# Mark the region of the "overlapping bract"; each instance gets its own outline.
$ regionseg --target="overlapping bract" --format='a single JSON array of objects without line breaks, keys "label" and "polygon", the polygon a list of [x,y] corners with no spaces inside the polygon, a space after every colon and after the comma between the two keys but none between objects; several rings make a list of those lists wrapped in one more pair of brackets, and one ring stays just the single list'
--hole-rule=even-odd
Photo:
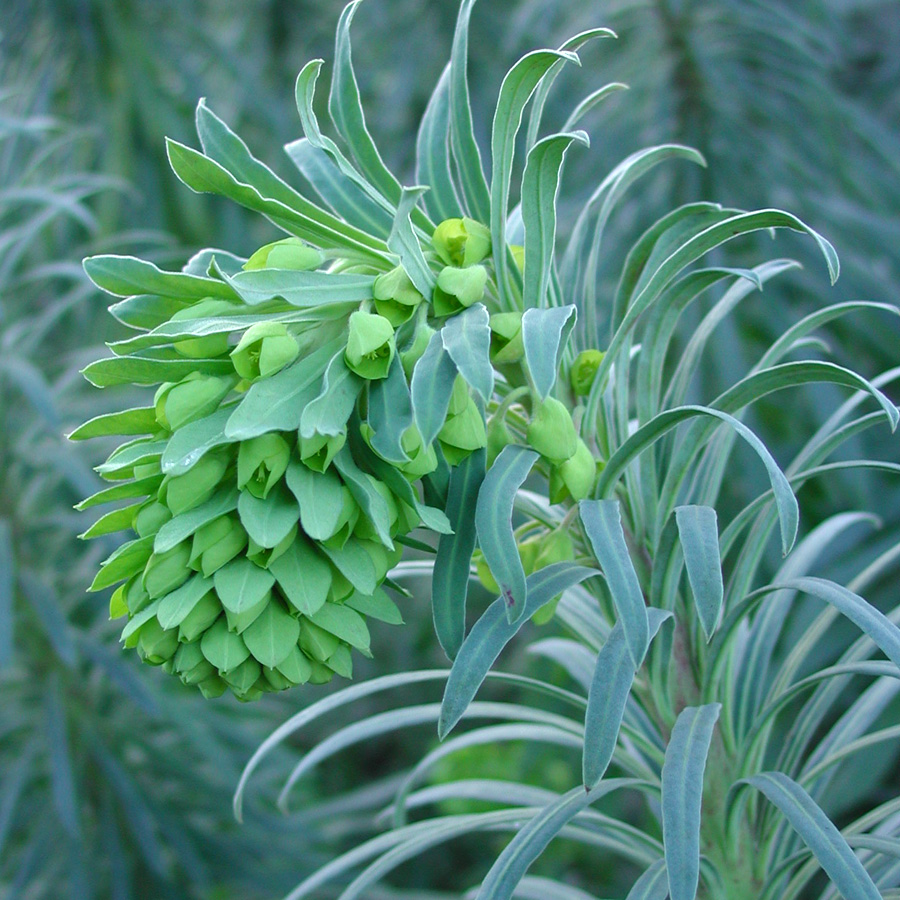
[{"label": "overlapping bract", "polygon": [[[266,245],[245,261],[206,250],[177,274],[125,257],[95,257],[85,267],[99,287],[124,298],[111,308],[118,319],[144,333],[111,346],[117,356],[88,366],[85,375],[97,384],[161,382],[151,407],[96,418],[73,433],[75,439],[118,433],[130,436],[97,470],[114,485],[81,503],[82,508],[128,497],[132,503],[104,516],[84,534],[89,537],[130,528],[136,533],[103,563],[91,589],[118,586],[111,597],[111,617],[126,617],[123,644],[212,697],[229,690],[245,701],[304,682],[321,683],[352,672],[351,648],[369,654],[368,617],[399,624],[401,613],[384,590],[386,575],[402,554],[401,539],[420,526],[451,534],[444,509],[450,470],[489,442],[484,399],[469,385],[476,347],[492,373],[491,355],[511,379],[526,380],[521,365],[521,314],[495,313],[496,329],[490,331],[489,231],[482,224],[466,219],[442,222],[421,250],[437,276],[431,297],[419,292],[402,266],[350,265],[346,259],[326,265],[322,252],[295,236]],[[575,494],[590,490],[596,469],[590,450],[579,464],[580,443],[565,405],[551,398],[534,402],[526,436],[559,471],[570,462],[585,469]],[[491,433],[505,444],[515,439],[503,421],[509,405],[492,403]],[[452,339],[441,329],[463,314]],[[554,438],[559,422],[568,424],[562,445]]]}]

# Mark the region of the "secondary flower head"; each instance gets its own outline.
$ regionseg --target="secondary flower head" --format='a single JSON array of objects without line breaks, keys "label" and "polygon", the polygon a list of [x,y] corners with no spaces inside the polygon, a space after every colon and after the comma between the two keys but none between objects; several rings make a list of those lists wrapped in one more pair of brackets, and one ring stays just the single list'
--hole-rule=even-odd
[{"label": "secondary flower head", "polygon": [[243,378],[249,381],[253,381],[273,375],[295,360],[299,354],[299,345],[282,322],[260,322],[249,327],[230,355],[236,372]]},{"label": "secondary flower head", "polygon": [[349,318],[349,332],[345,355],[345,361],[350,369],[365,379],[372,380],[386,378],[395,353],[394,329],[390,321],[381,315],[357,310]]},{"label": "secondary flower head", "polygon": [[468,217],[446,219],[437,226],[432,237],[432,243],[436,252],[447,266],[467,267],[480,262],[491,253],[491,238],[489,229],[482,224]]},{"label": "secondary flower head", "polygon": [[452,266],[445,267],[438,276],[437,283],[433,293],[433,301],[434,311],[437,316],[446,316],[454,314],[471,305],[483,298],[487,281],[487,270],[481,265],[473,265],[467,268],[459,268]]},{"label": "secondary flower head", "polygon": [[258,498],[265,498],[286,471],[291,455],[291,448],[287,441],[278,433],[270,432],[240,443],[238,454],[237,473],[237,484],[239,489],[245,489]]},{"label": "secondary flower head", "polygon": [[416,308],[424,299],[423,295],[416,289],[409,277],[400,265],[393,269],[376,277],[373,286],[373,293],[376,311],[390,321],[394,326],[398,326],[409,320],[414,313]]},{"label": "secondary flower head", "polygon": [[497,365],[513,364],[520,361],[524,356],[524,347],[522,333],[522,312],[508,312],[496,313],[490,316],[490,325],[491,335],[490,352],[491,360]]},{"label": "secondary flower head", "polygon": [[583,396],[589,393],[599,367],[604,357],[604,353],[594,348],[580,352],[574,362],[570,371],[570,381],[575,394]]}]

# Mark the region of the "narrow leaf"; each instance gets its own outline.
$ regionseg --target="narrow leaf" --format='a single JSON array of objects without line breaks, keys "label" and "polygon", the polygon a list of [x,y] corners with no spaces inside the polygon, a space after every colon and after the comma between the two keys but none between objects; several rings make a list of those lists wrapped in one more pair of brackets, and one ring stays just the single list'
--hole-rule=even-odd
[{"label": "narrow leaf", "polygon": [[716,630],[723,602],[724,591],[718,537],[717,517],[714,508],[702,506],[684,506],[676,508],[676,520],[690,584],[701,625],[708,642]]},{"label": "narrow leaf", "polygon": [[443,425],[447,412],[457,371],[456,366],[444,348],[440,332],[436,332],[431,338],[423,356],[416,362],[411,379],[411,396],[416,424],[424,445],[432,443]]},{"label": "narrow leaf", "polygon": [[487,309],[481,303],[477,303],[448,320],[440,332],[443,345],[459,372],[465,380],[481,397],[486,404],[490,399],[493,392],[494,372],[489,356],[491,334]]},{"label": "narrow leaf", "polygon": [[703,778],[713,730],[721,708],[721,704],[710,704],[700,707],[687,707],[679,714],[666,749],[662,773],[662,791],[661,804],[666,866],[671,900],[694,900],[699,883],[701,807],[703,795]]},{"label": "narrow leaf", "polygon": [[567,340],[576,322],[577,314],[574,304],[550,309],[527,308],[522,318],[522,335],[527,366],[535,386],[542,399],[547,397],[556,382],[561,356]]},{"label": "narrow leaf", "polygon": [[475,513],[475,522],[480,546],[489,567],[500,588],[506,606],[509,623],[515,622],[523,615],[527,598],[526,578],[513,531],[512,516],[516,494],[528,475],[539,455],[534,451],[518,445],[507,445],[500,453],[487,473],[478,495]]},{"label": "narrow leaf", "polygon": [[409,459],[402,446],[402,435],[413,424],[413,409],[409,388],[399,355],[395,355],[386,378],[369,383],[368,390],[367,421],[374,431],[370,439],[372,448],[385,459],[391,462],[401,464]]}]

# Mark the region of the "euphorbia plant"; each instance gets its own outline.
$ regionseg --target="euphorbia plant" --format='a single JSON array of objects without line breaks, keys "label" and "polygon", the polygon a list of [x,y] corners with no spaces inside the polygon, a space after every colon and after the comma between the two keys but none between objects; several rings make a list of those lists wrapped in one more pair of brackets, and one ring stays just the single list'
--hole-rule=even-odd
[{"label": "euphorbia plant", "polygon": [[[863,736],[897,690],[900,630],[856,593],[882,562],[847,587],[806,575],[816,556],[849,520],[839,520],[811,533],[770,582],[764,576],[764,550],[776,526],[787,557],[800,528],[795,488],[830,469],[827,459],[850,435],[885,418],[895,428],[899,412],[875,384],[821,358],[785,361],[821,324],[870,303],[833,305],[800,321],[728,390],[703,405],[685,402],[698,360],[717,323],[752,290],[792,265],[779,260],[751,270],[697,265],[709,252],[746,233],[779,227],[804,232],[819,244],[833,281],[839,266],[832,246],[793,215],[775,210],[745,212],[699,202],[675,209],[644,232],[625,261],[615,297],[597,295],[603,231],[616,202],[633,179],[665,159],[703,162],[688,148],[670,144],[633,154],[604,179],[578,216],[562,256],[557,260],[556,198],[567,151],[589,141],[575,124],[612,90],[601,88],[578,105],[561,132],[540,138],[546,95],[581,46],[611,32],[586,31],[558,50],[536,50],[516,62],[501,86],[491,133],[490,181],[472,131],[465,62],[471,0],[461,6],[451,57],[418,132],[418,186],[406,188],[386,169],[367,130],[350,57],[349,28],[358,0],[339,21],[329,112],[346,151],[322,132],[312,102],[321,60],[306,65],[296,83],[304,137],[286,150],[318,195],[310,201],[274,174],[201,101],[196,118],[203,152],[169,141],[171,167],[190,189],[221,193],[262,214],[289,235],[242,259],[224,251],[202,250],[178,273],[128,257],[93,257],[85,265],[96,285],[121,298],[111,311],[141,334],[111,346],[116,356],[90,365],[85,374],[96,385],[161,383],[154,405],[92,420],[73,435],[134,434],[98,470],[116,483],[84,504],[129,497],[136,502],[99,519],[88,536],[131,527],[138,535],[107,559],[92,587],[113,586],[112,615],[126,617],[124,643],[211,696],[229,689],[241,698],[352,673],[351,647],[368,653],[367,616],[399,623],[399,609],[387,594],[424,563],[401,561],[404,544],[433,555],[431,595],[436,636],[453,665],[449,672],[397,673],[348,689],[297,715],[252,759],[238,792],[269,747],[322,712],[389,687],[447,678],[443,704],[399,710],[354,724],[300,763],[287,785],[339,748],[404,725],[436,718],[442,739],[465,717],[504,721],[451,738],[410,773],[397,792],[392,830],[338,859],[291,894],[299,898],[360,863],[369,863],[341,896],[349,898],[430,846],[481,829],[517,831],[482,883],[479,897],[572,896],[565,886],[524,874],[554,836],[560,833],[622,855],[643,869],[628,897],[800,897],[820,866],[830,881],[820,894],[871,899],[897,884],[897,800],[888,800],[839,831],[819,806],[835,767],[854,750],[890,739],[893,729]],[[462,780],[419,794],[412,789],[437,760],[474,743],[524,739],[581,749],[582,781],[562,796],[511,781],[480,783],[475,797],[503,804],[499,810],[406,822],[409,808],[473,794]],[[835,383],[857,391],[784,470],[740,417],[748,406],[773,391],[809,382]],[[535,645],[569,672],[572,690],[512,675],[505,679],[554,698],[562,711],[472,701],[503,648],[516,634],[555,617],[573,636]],[[720,529],[715,508],[736,437],[757,456],[769,487]],[[644,831],[590,809],[604,795],[636,791],[656,824]],[[790,652],[775,652],[794,599],[803,594],[827,605]],[[812,651],[839,612],[864,635],[823,667]],[[669,353],[682,311],[725,286],[676,360]],[[854,674],[877,680],[822,737],[837,699]],[[466,606],[474,576],[498,596],[467,632]],[[517,140],[528,101],[532,104],[521,185],[512,190]],[[874,398],[878,412],[853,418],[865,397]]]}]

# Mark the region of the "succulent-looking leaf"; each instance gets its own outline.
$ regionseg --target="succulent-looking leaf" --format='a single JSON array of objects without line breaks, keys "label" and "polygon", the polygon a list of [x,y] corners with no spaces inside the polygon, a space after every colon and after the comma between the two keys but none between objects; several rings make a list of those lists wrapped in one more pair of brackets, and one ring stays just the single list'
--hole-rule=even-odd
[{"label": "succulent-looking leaf", "polygon": [[619,503],[614,500],[584,500],[579,502],[579,513],[592,548],[600,564],[621,622],[634,667],[640,667],[649,643],[649,624],[643,594],[629,554],[621,519]]},{"label": "succulent-looking leaf", "polygon": [[475,521],[480,548],[498,584],[507,609],[508,620],[512,624],[523,615],[527,599],[527,587],[524,569],[513,532],[512,515],[516,494],[528,475],[539,455],[534,451],[518,445],[507,445],[501,452],[485,476],[478,495],[475,513]]},{"label": "succulent-looking leaf", "polygon": [[442,647],[450,660],[456,657],[465,635],[465,612],[471,560],[476,541],[476,527],[471,511],[476,505],[480,489],[484,479],[486,451],[481,449],[473,452],[451,471],[446,514],[453,532],[440,537],[434,564],[431,592],[435,632]]},{"label": "succulent-looking leaf", "polygon": [[449,123],[449,100],[450,68],[449,63],[445,68],[432,94],[421,121],[417,138],[416,177],[420,183],[429,185],[430,189],[423,198],[426,209],[437,222],[453,217],[460,217],[462,213],[453,180],[451,165]]},{"label": "succulent-looking leaf", "polygon": [[716,510],[705,506],[683,506],[676,508],[676,520],[690,585],[701,626],[709,642],[718,624],[724,596],[724,590],[719,549]]},{"label": "succulent-looking leaf", "polygon": [[431,337],[424,353],[415,365],[411,380],[411,396],[415,420],[423,443],[427,445],[433,442],[444,423],[449,405],[457,370],[456,366],[444,348],[440,332],[435,332]]},{"label": "succulent-looking leaf", "polygon": [[138,294],[151,294],[183,300],[200,300],[211,296],[228,300],[235,298],[234,290],[220,280],[173,272],[164,272],[152,263],[129,256],[101,255],[86,258],[83,266],[90,279],[101,289],[115,296],[127,297]]},{"label": "succulent-looking leaf", "polygon": [[507,615],[507,603],[504,597],[497,598],[480,617],[464,641],[454,660],[444,693],[438,730],[439,737],[444,738],[462,717],[500,652],[515,635],[527,618],[558,594],[591,576],[598,574],[596,570],[569,563],[554,563],[530,575],[527,580],[527,600],[522,616],[510,624]]},{"label": "succulent-looking leaf", "polygon": [[813,853],[821,866],[846,900],[881,900],[882,895],[861,863],[837,828],[800,785],[781,772],[766,772],[744,780],[759,790],[780,810]]},{"label": "succulent-looking leaf", "polygon": [[533,308],[544,308],[548,306],[548,293],[554,269],[554,251],[556,236],[556,207],[563,161],[568,150],[575,141],[587,147],[590,141],[583,131],[570,134],[553,135],[538,142],[529,152],[523,177],[521,205],[525,232],[524,247],[523,304],[526,310]]},{"label": "succulent-looking leaf", "polygon": [[522,318],[522,336],[526,361],[535,387],[543,400],[549,395],[555,383],[562,353],[569,335],[574,327],[577,316],[575,306],[569,305],[550,309],[527,308]]},{"label": "succulent-looking leaf", "polygon": [[701,807],[703,796],[703,778],[714,726],[721,710],[721,704],[710,704],[700,707],[686,707],[678,716],[667,747],[662,772],[662,818],[666,865],[671,900],[694,900],[699,882]]},{"label": "succulent-looking leaf", "polygon": [[471,387],[475,389],[485,403],[489,401],[493,392],[494,374],[490,359],[490,338],[489,315],[483,304],[477,303],[448,320],[440,332],[443,346],[455,365],[459,373]]}]

